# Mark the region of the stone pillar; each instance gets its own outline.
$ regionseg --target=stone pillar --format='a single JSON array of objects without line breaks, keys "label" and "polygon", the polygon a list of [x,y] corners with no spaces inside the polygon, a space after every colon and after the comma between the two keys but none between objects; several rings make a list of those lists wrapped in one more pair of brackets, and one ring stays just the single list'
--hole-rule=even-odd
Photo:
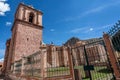
[{"label": "stone pillar", "polygon": [[59,55],[59,51],[56,50],[55,55],[56,59],[55,57],[55,64],[56,66],[54,67],[59,67],[60,66]]},{"label": "stone pillar", "polygon": [[61,50],[62,62],[62,66],[65,67],[65,58],[64,53],[65,55],[64,50],[65,50],[63,46],[61,47],[62,49],[61,48],[62,52]]},{"label": "stone pillar", "polygon": [[67,51],[68,49],[68,58],[70,71],[70,74],[72,78],[72,80],[75,80],[75,76],[73,63],[72,55],[70,47],[68,47]]},{"label": "stone pillar", "polygon": [[41,76],[43,79],[44,80],[45,77],[47,77],[47,49],[46,45],[43,45],[40,47],[42,55],[41,60],[42,65],[41,66]]},{"label": "stone pillar", "polygon": [[52,63],[51,67],[54,67],[55,65],[55,60],[56,62],[55,57],[56,59],[55,54],[55,46],[53,46],[52,55],[51,53],[52,57]]},{"label": "stone pillar", "polygon": [[26,20],[26,8],[24,6],[23,11],[22,19],[25,20]]},{"label": "stone pillar", "polygon": [[25,64],[25,57],[23,55],[22,60],[22,61],[21,65],[22,63],[21,68],[21,76],[25,75],[24,68],[25,70],[24,62]]},{"label": "stone pillar", "polygon": [[85,74],[85,78],[90,78],[89,72],[84,70]]},{"label": "stone pillar", "polygon": [[11,71],[13,74],[14,68],[14,64],[12,64],[11,67]]},{"label": "stone pillar", "polygon": [[82,77],[79,69],[74,69],[75,79],[76,80],[82,80]]},{"label": "stone pillar", "polygon": [[117,64],[118,62],[116,58],[115,53],[112,46],[111,41],[108,34],[104,34],[103,36],[106,47],[107,51],[109,56],[110,62],[112,66],[116,79],[116,80],[120,80],[118,79],[117,78],[120,78],[120,72]]},{"label": "stone pillar", "polygon": [[64,49],[63,50],[64,61],[64,65],[67,66],[68,66],[68,59],[67,48],[63,46]]},{"label": "stone pillar", "polygon": [[13,67],[13,74],[17,73],[16,72],[15,69],[16,71],[16,62],[14,62]]}]

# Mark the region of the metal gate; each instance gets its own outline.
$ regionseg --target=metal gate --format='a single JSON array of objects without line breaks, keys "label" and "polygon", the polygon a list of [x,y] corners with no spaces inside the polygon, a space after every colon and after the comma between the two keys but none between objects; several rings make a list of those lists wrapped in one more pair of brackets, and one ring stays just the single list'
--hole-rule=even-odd
[{"label": "metal gate", "polygon": [[77,47],[75,47],[71,49],[72,54],[72,58],[74,67],[74,74],[75,80],[112,80],[110,79],[114,80],[113,71],[111,67],[111,64],[110,64],[106,49],[103,39],[98,39],[100,40],[89,43],[85,42],[86,43],[81,43],[81,45]]}]

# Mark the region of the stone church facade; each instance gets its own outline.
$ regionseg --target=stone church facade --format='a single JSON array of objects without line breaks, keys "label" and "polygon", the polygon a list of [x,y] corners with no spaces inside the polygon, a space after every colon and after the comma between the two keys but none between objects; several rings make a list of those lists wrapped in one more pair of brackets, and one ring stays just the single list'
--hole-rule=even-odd
[{"label": "stone church facade", "polygon": [[[7,40],[6,45],[5,59],[4,62],[3,72],[6,73],[10,71],[11,71],[14,73],[24,74],[29,70],[26,70],[31,68],[31,66],[32,65],[28,65],[29,61],[31,63],[33,63],[32,67],[36,68],[36,70],[39,70],[39,68],[44,69],[42,68],[53,67],[61,67],[68,66],[69,64],[69,60],[68,56],[69,56],[68,52],[68,47],[75,47],[79,46],[84,45],[88,42],[84,41],[80,41],[75,44],[74,45],[74,46],[60,46],[56,46],[52,44],[43,44],[42,41],[42,32],[43,28],[42,23],[42,17],[43,13],[41,11],[37,10],[30,6],[27,6],[21,3],[20,3],[15,14],[15,18],[13,26],[11,30],[12,31],[12,35],[11,39]],[[93,54],[96,59],[97,60],[103,62],[105,61],[106,57],[103,57],[101,56],[105,54],[105,50],[103,49],[103,45],[99,44],[93,47],[90,46],[86,49],[89,56]],[[73,58],[80,60],[75,62],[75,65],[80,65],[85,64],[84,53],[83,55],[84,51],[81,47],[81,49],[77,50],[77,52],[73,52]],[[102,49],[100,50],[96,50],[97,48]],[[91,59],[90,61],[92,62],[95,61]],[[41,76],[43,75],[41,70]],[[40,72],[36,72],[36,74],[38,73]]]}]

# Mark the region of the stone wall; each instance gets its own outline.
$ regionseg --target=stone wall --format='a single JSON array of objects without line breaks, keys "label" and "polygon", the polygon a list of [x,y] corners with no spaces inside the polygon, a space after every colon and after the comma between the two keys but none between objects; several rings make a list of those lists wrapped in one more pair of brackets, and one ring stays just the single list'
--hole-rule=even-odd
[{"label": "stone wall", "polygon": [[10,66],[11,66],[9,62],[10,55],[9,52],[10,43],[11,39],[9,39],[8,41],[7,39],[6,46],[6,47],[4,59],[3,67],[2,71],[4,71],[1,73],[5,74],[9,69],[10,71]]},{"label": "stone wall", "polygon": [[15,57],[15,61],[20,59],[22,55],[23,57],[23,55],[27,56],[33,53],[34,53],[39,50],[40,45],[40,41],[42,41],[42,30],[38,28],[35,28],[35,26],[29,25],[25,23],[21,23],[19,22],[16,27],[17,27],[17,33],[15,45],[15,50],[14,51]]}]

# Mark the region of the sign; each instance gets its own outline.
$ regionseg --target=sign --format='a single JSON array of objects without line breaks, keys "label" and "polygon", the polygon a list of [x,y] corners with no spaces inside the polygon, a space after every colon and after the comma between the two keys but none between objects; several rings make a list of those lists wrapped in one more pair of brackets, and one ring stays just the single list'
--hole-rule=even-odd
[{"label": "sign", "polygon": [[94,66],[92,65],[88,65],[84,66],[84,68],[85,72],[87,70],[94,70]]}]

